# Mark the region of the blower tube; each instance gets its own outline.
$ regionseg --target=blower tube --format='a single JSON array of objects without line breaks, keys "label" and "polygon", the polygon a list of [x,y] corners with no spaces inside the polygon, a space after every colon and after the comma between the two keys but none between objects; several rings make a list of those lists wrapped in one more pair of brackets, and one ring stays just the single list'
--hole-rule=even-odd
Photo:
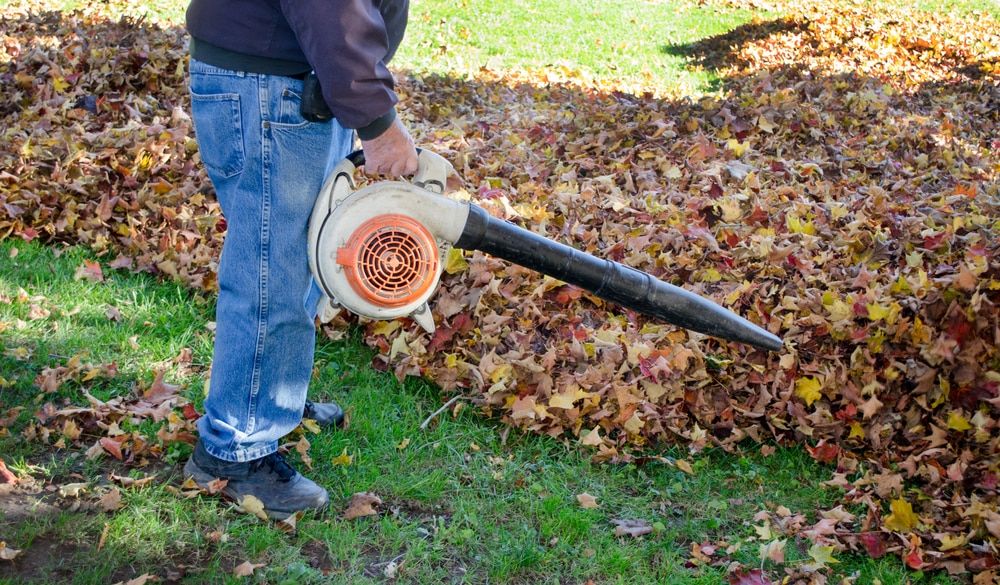
[{"label": "blower tube", "polygon": [[781,339],[738,315],[707,299],[660,280],[646,273],[613,261],[598,258],[491,216],[480,207],[470,204],[468,218],[461,236],[454,244],[457,248],[481,251],[582,288],[601,298],[663,321],[715,337],[746,343],[755,347],[778,352],[784,345]]}]

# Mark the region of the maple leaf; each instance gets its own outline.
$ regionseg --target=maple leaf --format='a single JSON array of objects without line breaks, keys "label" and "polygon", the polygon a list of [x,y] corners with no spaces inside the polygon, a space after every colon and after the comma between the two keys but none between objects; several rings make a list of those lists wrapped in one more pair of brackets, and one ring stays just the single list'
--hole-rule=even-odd
[{"label": "maple leaf", "polygon": [[332,465],[339,465],[348,466],[352,464],[353,460],[353,455],[348,454],[347,447],[344,447],[341,454],[337,456],[332,459]]},{"label": "maple leaf", "polygon": [[814,543],[807,552],[815,565],[822,567],[832,564],[839,563],[839,561],[833,556],[833,552],[836,550],[835,546],[824,546],[817,543]]},{"label": "maple leaf", "polygon": [[867,552],[871,557],[876,559],[886,555],[886,546],[885,541],[881,533],[873,532],[859,534],[859,539]]},{"label": "maple leaf", "polygon": [[777,539],[765,544],[760,544],[760,554],[761,560],[768,560],[779,564],[784,563],[784,550],[788,540],[782,539]]},{"label": "maple leaf", "polygon": [[891,514],[883,520],[883,524],[887,529],[899,532],[910,532],[918,526],[920,519],[913,511],[911,504],[902,498],[893,499],[890,504]]},{"label": "maple leaf", "polygon": [[122,498],[120,490],[116,487],[113,487],[109,490],[100,498],[99,504],[102,510],[106,512],[114,512],[122,507]]},{"label": "maple leaf", "polygon": [[104,276],[100,264],[96,262],[88,260],[84,260],[80,267],[78,267],[74,275],[75,280],[85,279],[91,282],[99,283],[104,281]]},{"label": "maple leaf", "polygon": [[585,492],[584,493],[578,494],[576,498],[581,508],[588,509],[594,509],[599,507],[595,497]]},{"label": "maple leaf", "polygon": [[795,387],[795,394],[806,402],[807,405],[811,405],[822,396],[820,391],[822,387],[821,381],[814,377],[805,377],[796,380]]},{"label": "maple leaf", "polygon": [[729,585],[773,585],[772,581],[765,576],[764,572],[760,569],[753,569],[746,571],[741,569],[729,575],[728,580]]}]

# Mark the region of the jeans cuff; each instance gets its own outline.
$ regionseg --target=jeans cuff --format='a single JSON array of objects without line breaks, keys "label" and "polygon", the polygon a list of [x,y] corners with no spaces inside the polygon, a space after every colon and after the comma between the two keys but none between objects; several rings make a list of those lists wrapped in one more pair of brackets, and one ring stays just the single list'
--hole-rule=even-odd
[{"label": "jeans cuff", "polygon": [[278,451],[278,443],[276,442],[250,447],[225,450],[221,450],[210,444],[202,440],[201,442],[206,452],[213,457],[226,461],[231,462],[245,463],[260,459]]}]

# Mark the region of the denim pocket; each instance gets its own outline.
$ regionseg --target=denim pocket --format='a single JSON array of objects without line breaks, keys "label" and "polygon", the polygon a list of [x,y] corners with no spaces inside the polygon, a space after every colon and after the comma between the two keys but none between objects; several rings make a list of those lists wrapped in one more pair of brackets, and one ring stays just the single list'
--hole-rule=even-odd
[{"label": "denim pocket", "polygon": [[290,87],[286,87],[281,92],[278,107],[278,113],[274,123],[292,126],[299,126],[308,122],[302,117],[301,110],[301,93]]},{"label": "denim pocket", "polygon": [[225,93],[206,95],[199,94],[192,91],[192,112],[202,160],[210,174],[223,178],[229,178],[242,172],[245,164],[244,142],[241,120],[240,97],[238,93]]}]

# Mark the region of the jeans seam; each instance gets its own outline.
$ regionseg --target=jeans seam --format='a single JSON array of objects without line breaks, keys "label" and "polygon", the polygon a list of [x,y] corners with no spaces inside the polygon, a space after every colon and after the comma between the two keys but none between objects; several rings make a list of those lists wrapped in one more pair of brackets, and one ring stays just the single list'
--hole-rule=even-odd
[{"label": "jeans seam", "polygon": [[269,316],[268,306],[270,227],[270,200],[271,196],[270,173],[271,156],[269,134],[267,126],[269,102],[267,76],[257,76],[258,104],[263,122],[260,134],[262,194],[261,203],[260,250],[258,298],[260,310],[258,318],[258,328],[257,341],[254,352],[251,379],[251,392],[248,408],[247,436],[252,434],[256,428],[256,419],[257,399],[259,395],[264,348],[267,341],[267,323]]}]

